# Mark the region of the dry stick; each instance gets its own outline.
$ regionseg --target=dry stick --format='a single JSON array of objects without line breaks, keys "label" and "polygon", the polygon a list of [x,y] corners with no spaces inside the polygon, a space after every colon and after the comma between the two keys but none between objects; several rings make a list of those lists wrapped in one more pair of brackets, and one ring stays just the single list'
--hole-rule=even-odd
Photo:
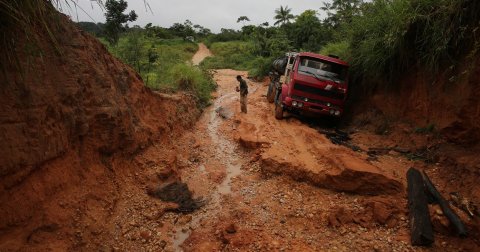
[{"label": "dry stick", "polygon": [[408,198],[409,214],[411,234],[411,241],[412,245],[417,246],[427,246],[431,245],[434,241],[434,237],[433,232],[428,206],[427,197],[425,193],[425,188],[422,176],[420,172],[414,168],[410,168],[407,173],[408,193]]},{"label": "dry stick", "polygon": [[457,232],[457,234],[461,237],[465,237],[467,236],[467,232],[465,227],[458,215],[450,208],[448,203],[441,195],[435,187],[425,172],[423,172],[423,177],[425,184],[426,187],[428,191],[434,199],[440,206],[444,214],[449,220],[455,228]]}]

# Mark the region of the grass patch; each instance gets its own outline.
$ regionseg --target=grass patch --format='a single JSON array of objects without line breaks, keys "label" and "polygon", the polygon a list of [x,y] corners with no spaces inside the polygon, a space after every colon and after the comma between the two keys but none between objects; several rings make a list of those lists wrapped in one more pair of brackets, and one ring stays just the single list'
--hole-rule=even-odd
[{"label": "grass patch", "polygon": [[320,54],[325,55],[334,55],[338,56],[341,60],[349,61],[351,58],[350,50],[350,46],[348,42],[346,41],[341,41],[339,42],[333,42],[326,45],[321,49]]},{"label": "grass patch", "polygon": [[144,36],[143,32],[132,32],[122,36],[116,46],[110,46],[104,39],[100,39],[107,47],[111,53],[136,70],[142,77],[147,87],[155,89],[168,89],[174,84],[169,82],[171,79],[169,75],[172,67],[177,64],[188,62],[193,56],[198,49],[197,44],[184,41],[180,39],[172,39],[166,40]]},{"label": "grass patch", "polygon": [[167,83],[170,83],[172,89],[177,90],[189,91],[193,93],[197,96],[202,107],[209,106],[211,97],[211,92],[216,88],[216,84],[213,80],[210,74],[206,71],[198,67],[183,63],[180,63],[173,66],[169,71],[168,77],[171,78]]},{"label": "grass patch", "polygon": [[254,46],[253,42],[241,41],[231,41],[227,42],[215,42],[210,45],[210,49],[214,55],[213,57],[209,57],[202,61],[201,66],[207,69],[231,69],[245,71],[249,71],[249,76],[254,77],[259,77],[266,76],[270,70],[273,58],[257,56],[254,53]]},{"label": "grass patch", "polygon": [[209,48],[215,56],[206,58],[201,64],[202,67],[209,69],[230,69],[241,70],[245,71],[249,69],[252,61],[256,58],[252,53],[253,49],[253,44],[249,42],[241,41],[232,41],[228,42],[220,42],[212,43]]},{"label": "grass patch", "polygon": [[161,39],[147,36],[142,32],[132,32],[122,36],[116,46],[110,46],[104,39],[99,38],[107,47],[112,54],[135,69],[141,76],[147,86],[155,90],[159,90],[163,92],[168,92],[187,91],[192,93],[198,98],[199,106],[204,107],[210,105],[210,93],[217,87],[209,73],[201,68],[194,66],[189,62],[198,48],[197,44],[179,39]]}]

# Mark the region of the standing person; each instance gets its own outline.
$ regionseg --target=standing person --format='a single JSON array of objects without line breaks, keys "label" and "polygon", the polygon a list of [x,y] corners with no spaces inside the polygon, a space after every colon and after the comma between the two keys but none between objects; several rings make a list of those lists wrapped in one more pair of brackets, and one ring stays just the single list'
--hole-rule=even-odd
[{"label": "standing person", "polygon": [[244,81],[240,75],[237,75],[236,79],[239,81],[239,88],[237,85],[236,91],[239,92],[240,92],[240,96],[241,112],[246,113],[247,113],[247,100],[248,90],[248,86],[245,80]]}]

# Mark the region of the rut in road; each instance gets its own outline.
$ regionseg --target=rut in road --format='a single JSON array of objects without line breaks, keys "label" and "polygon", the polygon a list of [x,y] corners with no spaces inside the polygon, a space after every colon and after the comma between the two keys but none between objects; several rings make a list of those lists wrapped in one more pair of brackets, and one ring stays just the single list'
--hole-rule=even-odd
[{"label": "rut in road", "polygon": [[[238,144],[227,137],[220,128],[223,118],[216,112],[219,108],[238,101],[238,95],[233,88],[227,88],[222,81],[223,79],[230,83],[226,86],[231,87],[237,74],[244,74],[244,72],[239,72],[228,70],[220,70],[221,73],[227,71],[231,73],[221,77],[221,80],[217,80],[219,86],[217,92],[218,96],[214,101],[213,105],[206,110],[197,127],[193,130],[196,135],[204,135],[208,137],[210,155],[218,162],[219,166],[223,167],[223,180],[209,191],[208,202],[203,211],[199,211],[193,215],[191,222],[186,226],[178,226],[176,229],[176,236],[173,243],[175,250],[181,250],[180,245],[188,238],[191,233],[191,229],[197,228],[201,219],[208,218],[217,214],[223,207],[225,197],[231,197],[232,191],[231,187],[232,179],[241,174],[241,167],[249,161],[239,148]],[[208,159],[199,164],[197,169],[187,175],[190,177],[196,178],[204,176],[207,173],[205,167],[210,165]]]},{"label": "rut in road", "polygon": [[[211,106],[205,110],[203,115],[196,127],[193,130],[194,134],[207,137],[209,155],[215,159],[216,165],[221,167],[222,181],[217,185],[211,186],[206,197],[208,199],[207,204],[204,209],[193,214],[191,221],[186,225],[180,225],[176,227],[173,243],[174,250],[178,251],[182,251],[181,246],[190,235],[193,229],[198,228],[200,220],[210,218],[222,210],[224,198],[229,197],[232,192],[231,186],[232,180],[241,173],[241,167],[248,161],[239,149],[237,143],[226,137],[219,127],[222,122],[222,117],[218,115],[217,110],[220,108],[238,100],[238,95],[232,87],[236,85],[235,75],[244,75],[247,73],[230,70],[219,70],[215,75],[218,86],[216,93],[217,97]],[[192,59],[192,64],[197,65],[205,58],[212,55],[208,48],[203,43],[199,43],[199,49]],[[188,177],[195,178],[201,177],[209,175],[205,167],[210,166],[208,159],[198,164],[194,171],[189,171]],[[223,75],[224,71],[227,74]]]}]

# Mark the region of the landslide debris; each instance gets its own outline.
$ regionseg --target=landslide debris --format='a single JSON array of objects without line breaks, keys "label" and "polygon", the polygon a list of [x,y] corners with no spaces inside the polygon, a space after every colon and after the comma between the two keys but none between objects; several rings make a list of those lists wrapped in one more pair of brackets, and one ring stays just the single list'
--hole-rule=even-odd
[{"label": "landslide debris", "polygon": [[[250,149],[256,149],[260,151],[259,157],[262,172],[269,174],[285,175],[299,181],[304,181],[323,188],[353,193],[378,195],[383,194],[395,194],[403,191],[404,187],[400,179],[395,177],[391,167],[381,167],[368,161],[366,155],[344,147],[331,142],[331,138],[319,133],[314,129],[310,128],[294,119],[286,122],[276,120],[270,116],[259,117],[251,116],[236,119],[236,137],[241,145]],[[348,135],[342,133],[328,132],[331,136],[335,135],[335,139],[342,142],[348,141]],[[254,113],[265,113],[264,111],[258,112],[259,108],[254,108]],[[258,100],[256,104],[262,104]]]}]

